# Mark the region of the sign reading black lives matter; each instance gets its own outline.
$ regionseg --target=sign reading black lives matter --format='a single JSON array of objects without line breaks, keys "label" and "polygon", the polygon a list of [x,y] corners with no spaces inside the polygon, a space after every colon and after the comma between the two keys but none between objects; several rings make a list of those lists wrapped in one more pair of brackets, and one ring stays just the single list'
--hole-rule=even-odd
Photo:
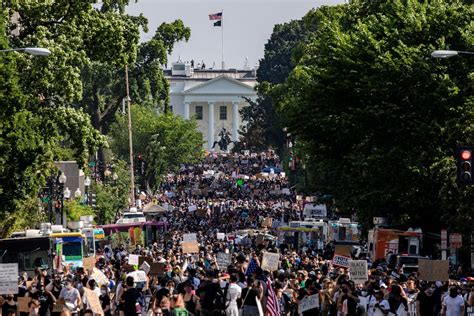
[{"label": "sign reading black lives matter", "polygon": [[368,280],[367,261],[363,260],[350,260],[349,262],[350,280],[353,280],[356,284],[363,283]]}]

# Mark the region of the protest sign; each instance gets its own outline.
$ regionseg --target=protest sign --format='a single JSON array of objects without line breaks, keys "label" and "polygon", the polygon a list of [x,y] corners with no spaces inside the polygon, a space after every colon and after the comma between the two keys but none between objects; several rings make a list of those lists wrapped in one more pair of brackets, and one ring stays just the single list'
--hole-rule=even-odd
[{"label": "protest sign", "polygon": [[197,210],[197,206],[196,205],[192,205],[188,207],[188,211],[191,212],[193,212]]},{"label": "protest sign", "polygon": [[197,236],[196,233],[186,233],[188,234],[183,234],[183,242],[195,242],[197,240]]},{"label": "protest sign", "polygon": [[279,261],[280,255],[276,253],[264,252],[261,265],[262,270],[273,271],[274,271],[278,270],[279,266]]},{"label": "protest sign", "polygon": [[142,266],[144,262],[147,262],[150,267],[154,261],[152,257],[150,256],[141,256],[140,255],[139,260],[138,266]]},{"label": "protest sign", "polygon": [[109,280],[102,271],[94,267],[92,270],[92,275],[91,273],[90,278],[95,280],[99,286],[100,286],[104,285],[109,286],[110,281]]},{"label": "protest sign", "polygon": [[196,242],[184,242],[180,245],[182,246],[182,250],[184,254],[191,253],[198,253],[199,251],[199,244]]},{"label": "protest sign", "polygon": [[23,313],[21,312],[28,313],[29,313],[29,310],[28,305],[31,300],[31,297],[18,297],[17,300],[18,312]]},{"label": "protest sign", "polygon": [[224,240],[225,238],[225,233],[220,233],[219,231],[216,235],[216,238],[219,240]]},{"label": "protest sign", "polygon": [[83,290],[84,290],[84,294],[86,298],[88,304],[91,310],[93,311],[94,315],[104,315],[103,308],[102,310],[101,304],[98,297],[95,293],[95,292],[89,289],[84,287]]},{"label": "protest sign", "polygon": [[309,310],[314,309],[319,307],[319,295],[317,294],[313,294],[315,295],[306,296],[301,300],[298,306],[298,312],[301,313],[302,313]]},{"label": "protest sign", "polygon": [[291,195],[290,189],[288,188],[284,188],[281,190],[281,194],[286,195]]},{"label": "protest sign", "polygon": [[270,217],[267,217],[267,219],[266,217],[262,223],[262,227],[271,227],[272,225],[272,220],[274,220]]},{"label": "protest sign", "polygon": [[232,262],[231,257],[231,253],[219,252],[218,254],[217,252],[216,260],[218,265],[221,270],[226,270],[229,265],[231,265]]},{"label": "protest sign", "polygon": [[7,264],[0,264],[0,294],[18,294],[18,263],[9,263]]},{"label": "protest sign", "polygon": [[139,263],[139,255],[131,254],[129,254],[128,259],[128,264],[131,265],[138,265]]},{"label": "protest sign", "polygon": [[147,275],[150,271],[150,264],[147,264],[149,263],[145,261],[141,264],[143,265],[140,265],[140,270],[143,270]]},{"label": "protest sign", "polygon": [[149,274],[151,276],[164,277],[165,273],[165,263],[160,262],[156,262],[151,265],[151,266]]},{"label": "protest sign", "polygon": [[419,275],[418,279],[425,281],[445,281],[449,280],[449,260],[438,260],[422,259],[418,259],[418,269]]},{"label": "protest sign", "polygon": [[95,266],[96,262],[96,258],[94,257],[86,257],[88,258],[83,258],[83,266],[84,270],[92,270]]},{"label": "protest sign", "polygon": [[367,261],[365,260],[350,260],[349,262],[350,280],[352,280],[357,284],[362,284],[366,281],[368,280]]},{"label": "protest sign", "polygon": [[337,255],[334,255],[332,262],[333,265],[342,267],[347,268],[349,267],[349,260],[352,258],[339,255],[335,254]]},{"label": "protest sign", "polygon": [[325,204],[321,204],[307,203],[304,207],[303,213],[304,213],[305,218],[317,218],[326,217],[327,215],[327,208]]},{"label": "protest sign", "polygon": [[62,313],[65,308],[66,308],[64,299],[62,298],[59,299],[55,301],[54,306],[52,312],[55,313]]}]

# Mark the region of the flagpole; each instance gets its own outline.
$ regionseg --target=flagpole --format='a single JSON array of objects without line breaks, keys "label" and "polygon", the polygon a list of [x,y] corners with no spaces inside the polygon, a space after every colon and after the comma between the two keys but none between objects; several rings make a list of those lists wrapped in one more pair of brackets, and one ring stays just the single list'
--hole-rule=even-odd
[{"label": "flagpole", "polygon": [[223,10],[222,8],[221,23],[221,36],[222,54],[222,66],[221,64],[222,69],[225,69],[224,58],[224,31],[223,14]]}]

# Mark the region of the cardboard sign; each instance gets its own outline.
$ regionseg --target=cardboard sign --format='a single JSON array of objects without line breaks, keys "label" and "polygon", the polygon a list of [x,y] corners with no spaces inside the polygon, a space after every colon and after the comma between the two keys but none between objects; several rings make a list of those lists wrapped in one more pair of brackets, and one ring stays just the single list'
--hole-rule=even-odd
[{"label": "cardboard sign", "polygon": [[9,263],[7,264],[0,264],[0,294],[18,294],[18,263]]},{"label": "cardboard sign", "polygon": [[301,313],[302,313],[309,310],[314,309],[319,307],[319,294],[313,294],[315,295],[306,296],[301,300],[298,306],[298,312]]},{"label": "cardboard sign", "polygon": [[90,307],[94,314],[95,315],[104,315],[103,308],[102,310],[101,304],[98,297],[95,292],[87,288],[84,288],[84,294]]},{"label": "cardboard sign", "polygon": [[198,253],[199,251],[199,244],[196,242],[184,242],[181,244],[182,248],[184,254],[194,253]]},{"label": "cardboard sign", "polygon": [[266,217],[262,223],[262,227],[272,227],[272,223],[273,219],[271,217],[267,217],[267,219]]},{"label": "cardboard sign", "polygon": [[148,265],[148,261],[147,263],[146,261],[141,264],[143,265],[140,265],[140,270],[142,270],[147,274],[149,273],[151,268],[149,264]]},{"label": "cardboard sign", "polygon": [[65,308],[67,309],[64,303],[64,300],[62,299],[61,298],[62,302],[61,304],[59,299],[57,302],[56,300],[56,304],[55,302],[52,312],[55,313],[62,313]]},{"label": "cardboard sign", "polygon": [[29,311],[28,305],[31,300],[31,297],[18,297],[17,300],[18,312],[23,312],[28,313]]},{"label": "cardboard sign", "polygon": [[150,266],[152,265],[154,261],[152,257],[148,256],[140,256],[139,259],[139,264],[137,264],[141,267],[142,266],[144,262],[148,263],[149,267]]},{"label": "cardboard sign", "polygon": [[183,242],[195,242],[197,240],[197,236],[196,233],[189,233],[187,234],[183,234]]},{"label": "cardboard sign", "polygon": [[342,267],[347,268],[349,267],[349,261],[352,259],[349,257],[347,257],[339,255],[335,254],[337,255],[334,255],[332,262],[333,265]]},{"label": "cardboard sign", "polygon": [[279,266],[279,261],[280,255],[276,253],[264,252],[261,265],[262,270],[271,271],[269,272],[278,270]]},{"label": "cardboard sign", "polygon": [[218,265],[221,270],[226,270],[229,265],[231,265],[232,261],[232,257],[231,253],[218,252],[216,259]]},{"label": "cardboard sign", "polygon": [[439,260],[419,259],[418,264],[419,280],[430,281],[445,281],[449,280],[449,260]]},{"label": "cardboard sign", "polygon": [[350,260],[349,263],[350,276],[350,280],[353,280],[356,284],[363,283],[368,280],[367,261],[365,260]]},{"label": "cardboard sign", "polygon": [[128,264],[131,265],[138,265],[139,263],[139,255],[131,254],[129,254],[128,259]]},{"label": "cardboard sign", "polygon": [[92,270],[95,266],[96,262],[96,258],[94,257],[86,257],[88,258],[83,258],[83,268],[86,270]]},{"label": "cardboard sign", "polygon": [[164,277],[165,273],[165,263],[160,262],[156,262],[151,265],[151,267],[149,273],[150,276]]}]

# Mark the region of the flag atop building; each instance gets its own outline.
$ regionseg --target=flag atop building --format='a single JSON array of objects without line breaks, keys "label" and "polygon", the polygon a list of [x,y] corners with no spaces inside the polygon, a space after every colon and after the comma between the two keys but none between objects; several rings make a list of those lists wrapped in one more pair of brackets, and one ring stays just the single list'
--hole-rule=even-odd
[{"label": "flag atop building", "polygon": [[222,25],[222,21],[220,20],[215,22],[214,21],[214,26],[216,26],[221,27]]},{"label": "flag atop building", "polygon": [[218,12],[220,13],[210,14],[209,15],[209,20],[219,20],[219,22],[222,18],[222,12]]}]

